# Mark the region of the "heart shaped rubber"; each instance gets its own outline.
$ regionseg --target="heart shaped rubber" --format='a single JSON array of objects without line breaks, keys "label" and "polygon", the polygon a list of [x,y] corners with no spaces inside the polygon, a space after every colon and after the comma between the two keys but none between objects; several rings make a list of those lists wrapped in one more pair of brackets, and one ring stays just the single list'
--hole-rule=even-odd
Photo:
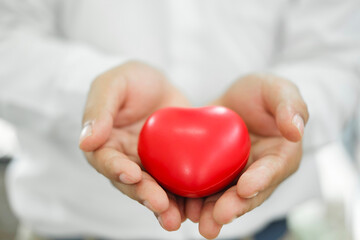
[{"label": "heart shaped rubber", "polygon": [[223,107],[215,106],[210,107],[194,108],[166,108],[158,110],[149,117],[142,128],[139,138],[138,151],[141,161],[146,171],[152,175],[158,183],[168,190],[178,195],[186,197],[203,197],[218,192],[227,186],[238,177],[241,171],[246,165],[250,150],[250,139],[246,126],[241,118],[233,111]]}]

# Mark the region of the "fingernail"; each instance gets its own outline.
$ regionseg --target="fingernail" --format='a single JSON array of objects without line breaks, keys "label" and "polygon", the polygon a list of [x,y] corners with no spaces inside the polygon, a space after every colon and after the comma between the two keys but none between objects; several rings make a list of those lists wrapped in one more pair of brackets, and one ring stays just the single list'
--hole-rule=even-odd
[{"label": "fingernail", "polygon": [[124,173],[122,173],[121,175],[120,173],[119,179],[122,183],[127,184],[131,184],[135,183],[135,180],[131,177],[128,175]]},{"label": "fingernail", "polygon": [[254,193],[254,194],[247,197],[246,198],[250,199],[256,197],[257,196],[259,192],[258,192]]},{"label": "fingernail", "polygon": [[158,221],[163,228],[163,222],[161,216],[160,216],[156,219],[158,219]]},{"label": "fingernail", "polygon": [[149,209],[149,210],[153,211],[152,208],[152,207],[148,201],[146,199],[143,203],[143,205]]},{"label": "fingernail", "polygon": [[87,137],[92,135],[93,125],[94,121],[89,121],[84,124],[80,134],[79,143],[81,143],[86,137],[87,139]]},{"label": "fingernail", "polygon": [[297,128],[300,135],[302,137],[304,133],[304,121],[302,117],[298,114],[297,114],[293,117],[292,122],[292,124]]}]

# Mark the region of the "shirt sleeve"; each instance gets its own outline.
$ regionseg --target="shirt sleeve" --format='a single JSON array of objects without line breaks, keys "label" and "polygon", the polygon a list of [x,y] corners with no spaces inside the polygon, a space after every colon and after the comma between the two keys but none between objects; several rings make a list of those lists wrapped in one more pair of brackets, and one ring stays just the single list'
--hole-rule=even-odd
[{"label": "shirt sleeve", "polygon": [[270,71],[294,82],[298,87],[308,107],[310,114],[310,119],[305,131],[304,140],[304,146],[305,152],[317,148],[339,138],[346,123],[354,116],[359,99],[360,59],[360,2],[355,0],[330,1],[326,0],[300,0],[289,2],[288,8],[285,12],[279,36],[279,51],[275,62]]},{"label": "shirt sleeve", "polygon": [[59,2],[51,0],[31,0],[27,1],[15,0],[0,0],[0,107],[0,116],[13,123],[19,128],[34,128],[38,127],[50,131],[58,121],[65,121],[80,125],[82,111],[90,84],[95,77],[102,72],[128,60],[125,56],[107,54],[85,43],[73,42],[61,36],[57,20]]}]

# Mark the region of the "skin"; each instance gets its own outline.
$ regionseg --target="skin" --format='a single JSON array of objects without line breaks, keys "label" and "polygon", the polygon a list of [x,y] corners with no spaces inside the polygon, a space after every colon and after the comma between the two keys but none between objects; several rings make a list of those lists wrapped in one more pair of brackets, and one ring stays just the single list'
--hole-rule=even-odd
[{"label": "skin", "polygon": [[[189,218],[199,222],[199,232],[206,238],[211,239],[217,237],[223,225],[231,222],[235,219],[250,211],[263,203],[284,179],[296,171],[299,165],[301,157],[301,143],[293,143],[281,137],[264,137],[252,136],[252,154],[247,168],[236,184],[225,191],[204,199],[200,209],[188,209],[188,205],[186,207],[186,211],[201,212],[197,215],[188,215]],[[188,199],[187,204],[191,204],[192,199]],[[291,158],[287,157],[291,154]]]},{"label": "skin", "polygon": [[155,214],[163,228],[169,231],[177,230],[185,219],[183,198],[177,197],[166,191],[146,172],[142,168],[137,152],[137,143],[140,130],[146,119],[151,113],[160,108],[172,106],[190,107],[189,103],[183,95],[167,81],[164,75],[148,65],[138,62],[130,62],[110,70],[97,78],[92,84],[88,97],[83,118],[83,124],[92,125],[92,134],[81,140],[80,147],[84,152],[89,163],[100,173],[109,179],[114,186],[124,194],[149,208]]},{"label": "skin", "polygon": [[287,80],[271,75],[253,74],[238,79],[222,97],[212,103],[212,104],[225,106],[237,112],[244,120],[250,132],[252,145],[250,158],[245,170],[236,184],[225,191],[204,199],[186,199],[186,216],[194,222],[199,222],[199,231],[205,238],[212,239],[217,237],[223,225],[229,223],[260,205],[269,197],[279,184],[298,169],[302,154],[302,145],[301,141],[304,129],[293,124],[294,115],[299,115],[303,120],[305,125],[309,117],[307,108],[296,86]]},{"label": "skin", "polygon": [[[190,107],[188,100],[173,86],[169,83],[161,72],[143,63],[137,62],[129,62],[106,72],[95,79],[90,89],[82,123],[92,129],[80,138],[80,146],[90,164],[100,173],[107,177],[116,188],[129,197],[148,207],[155,215],[164,229],[170,231],[177,230],[186,218],[199,223],[199,232],[207,239],[215,238],[219,233],[222,226],[258,206],[267,199],[280,183],[297,170],[301,159],[301,140],[303,133],[303,128],[308,118],[307,108],[299,93],[298,89],[289,81],[270,75],[250,75],[238,79],[223,96],[216,100],[212,104],[225,106],[235,111],[243,118],[249,129],[252,143],[251,156],[244,172],[239,179],[237,184],[224,191],[208,197],[199,199],[186,199],[173,195],[162,188],[157,183],[142,167],[137,152],[137,144],[139,132],[147,117],[157,109],[170,106]],[[296,114],[303,120],[302,125],[293,125],[293,119]]]}]

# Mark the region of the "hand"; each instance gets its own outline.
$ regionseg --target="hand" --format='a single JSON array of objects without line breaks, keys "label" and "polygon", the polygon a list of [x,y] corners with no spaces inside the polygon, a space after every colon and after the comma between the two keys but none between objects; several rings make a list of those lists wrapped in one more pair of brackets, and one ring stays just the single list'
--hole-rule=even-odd
[{"label": "hand", "polygon": [[250,75],[236,81],[223,96],[213,103],[230,108],[239,114],[248,126],[251,137],[252,145],[250,158],[244,172],[240,177],[236,185],[224,191],[204,199],[186,199],[186,216],[191,220],[199,223],[199,231],[205,238],[215,238],[219,233],[223,225],[248,212],[260,205],[267,199],[280,183],[297,170],[300,163],[302,152],[301,140],[304,132],[304,126],[308,119],[308,113],[307,108],[296,86],[289,81],[270,75]]},{"label": "hand", "polygon": [[80,139],[80,147],[84,152],[89,163],[100,173],[107,177],[118,190],[147,207],[157,216],[163,228],[170,231],[178,229],[185,219],[184,210],[184,200],[165,191],[148,173],[143,170],[137,153],[138,136],[146,119],[151,113],[160,108],[170,106],[188,106],[189,102],[175,87],[171,85],[159,71],[145,64],[137,62],[129,62],[110,70],[95,79],[91,86],[88,97],[83,118],[83,129]]}]

